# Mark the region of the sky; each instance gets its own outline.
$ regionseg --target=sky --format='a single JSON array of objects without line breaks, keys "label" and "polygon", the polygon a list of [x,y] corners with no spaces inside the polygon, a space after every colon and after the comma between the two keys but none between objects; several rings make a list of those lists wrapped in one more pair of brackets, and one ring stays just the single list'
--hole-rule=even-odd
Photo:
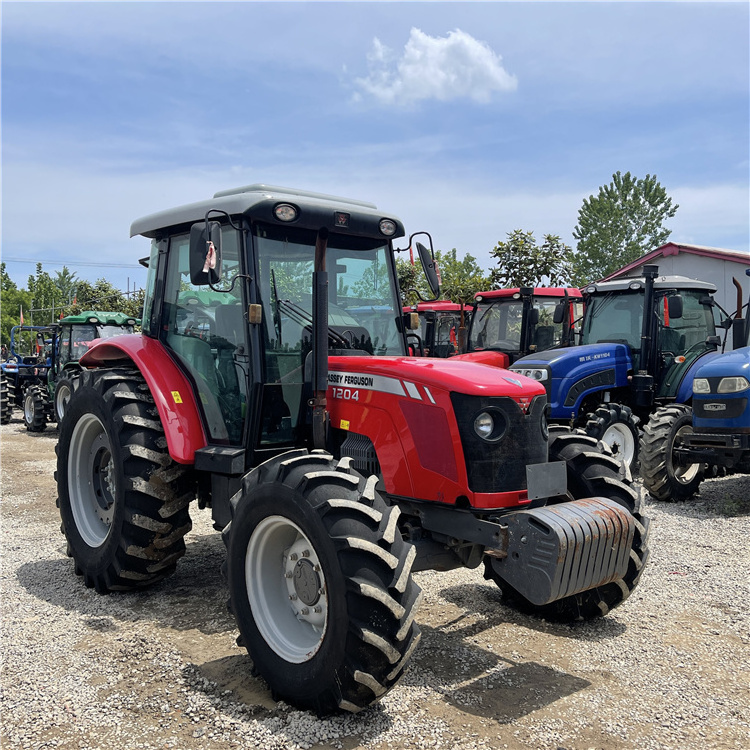
[{"label": "sky", "polygon": [[369,201],[405,222],[407,232],[430,231],[436,249],[473,255],[485,270],[492,266],[490,251],[514,229],[558,236],[574,248],[573,232],[584,200],[611,182],[614,172],[655,176],[680,208],[667,224],[673,241],[750,252],[750,4],[746,2],[210,2],[1,2],[2,258],[12,279],[23,288],[39,260],[51,275],[65,266],[81,280],[107,279],[124,291],[145,284],[145,271],[136,261],[148,253],[148,239],[129,237],[130,222],[148,213],[208,198],[220,190],[253,183],[287,186]]}]

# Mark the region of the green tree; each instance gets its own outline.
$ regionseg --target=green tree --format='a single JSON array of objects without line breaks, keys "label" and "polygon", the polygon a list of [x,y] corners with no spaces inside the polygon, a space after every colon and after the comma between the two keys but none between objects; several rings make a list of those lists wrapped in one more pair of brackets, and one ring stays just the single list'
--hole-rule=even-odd
[{"label": "green tree", "polygon": [[31,309],[31,295],[25,290],[19,290],[8,274],[5,263],[0,263],[0,339],[2,344],[10,346],[10,332],[12,327],[20,323],[20,313],[23,308],[25,321],[28,322],[28,316]]},{"label": "green tree", "polygon": [[472,304],[476,293],[489,289],[489,278],[477,263],[475,258],[468,253],[461,259],[457,259],[457,251],[454,247],[449,253],[436,252],[436,259],[441,276],[441,289],[442,297],[453,302],[461,304],[461,318],[458,333],[458,346],[460,352],[464,352],[466,348],[465,306]]},{"label": "green tree", "polygon": [[412,290],[416,289],[423,298],[428,299],[431,297],[421,264],[417,263],[413,264],[409,261],[396,257],[396,262],[397,276],[404,306],[415,304],[420,301],[418,295]]},{"label": "green tree", "polygon": [[55,322],[59,317],[60,311],[68,301],[51,276],[43,268],[41,263],[37,263],[35,275],[29,276],[28,283],[28,291],[32,298],[33,308],[29,317],[25,322],[29,325],[32,321],[34,325],[48,325]]},{"label": "green tree", "polygon": [[558,235],[544,234],[542,245],[537,245],[533,232],[524,232],[520,228],[508,233],[506,241],[500,241],[489,253],[495,259],[497,266],[491,270],[490,279],[493,289],[542,286],[564,286],[570,284],[574,275],[573,252],[571,248],[563,243]]},{"label": "green tree", "polygon": [[600,187],[598,195],[584,200],[573,235],[577,242],[576,269],[576,283],[580,285],[598,280],[664,244],[672,232],[663,226],[665,221],[673,217],[679,206],[674,204],[655,176],[647,175],[645,179],[634,178],[629,171],[623,175],[618,171],[613,176],[613,181],[608,185]]},{"label": "green tree", "polygon": [[86,281],[77,282],[75,302],[67,312],[78,313],[84,310],[97,310],[111,312],[127,312],[127,299],[124,294],[104,278],[100,278],[93,285]]}]

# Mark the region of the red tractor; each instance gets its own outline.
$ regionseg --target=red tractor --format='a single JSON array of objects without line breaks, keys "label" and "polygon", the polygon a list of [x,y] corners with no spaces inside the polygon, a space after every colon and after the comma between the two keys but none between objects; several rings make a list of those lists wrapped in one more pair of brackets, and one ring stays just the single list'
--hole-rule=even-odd
[{"label": "red tractor", "polygon": [[[84,369],[60,428],[57,472],[58,502],[69,553],[86,585],[102,593],[145,587],[171,574],[185,550],[192,502],[209,509],[227,547],[226,574],[232,611],[255,668],[278,698],[322,715],[336,710],[357,711],[375,702],[399,680],[420,638],[416,617],[421,592],[412,575],[418,570],[484,566],[485,576],[497,583],[508,603],[548,618],[573,621],[600,616],[622,603],[638,583],[647,557],[647,519],[641,514],[639,497],[620,477],[619,464],[585,436],[547,427],[547,397],[542,383],[475,363],[406,356],[406,329],[397,282],[393,241],[404,234],[402,222],[366,202],[257,184],[217,194],[211,199],[135,220],[130,233],[152,239],[141,333],[99,341],[80,359]],[[431,248],[416,244],[435,295],[439,292]]]},{"label": "red tractor", "polygon": [[583,312],[582,295],[579,289],[570,287],[529,287],[525,288],[513,288],[480,292],[475,295],[475,304],[468,335],[467,354],[462,358],[506,368],[522,356],[554,348],[576,344],[576,323],[581,319]]},{"label": "red tractor", "polygon": [[[445,358],[458,354],[459,350],[458,337],[462,322],[462,308],[461,304],[446,300],[437,300],[426,302],[420,302],[412,306],[403,308],[404,314],[416,313],[418,325],[407,333],[407,339],[412,348],[413,353],[418,356],[428,356]],[[463,313],[464,321],[469,322],[472,308],[464,306]]]}]

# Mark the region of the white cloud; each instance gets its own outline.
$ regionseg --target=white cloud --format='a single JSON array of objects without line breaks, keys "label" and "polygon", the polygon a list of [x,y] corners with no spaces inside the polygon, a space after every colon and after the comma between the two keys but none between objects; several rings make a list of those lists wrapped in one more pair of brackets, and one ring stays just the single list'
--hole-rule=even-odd
[{"label": "white cloud", "polygon": [[372,50],[368,55],[369,76],[355,79],[356,86],[363,94],[357,93],[357,99],[362,99],[362,94],[368,95],[383,104],[407,106],[421,100],[432,99],[443,101],[466,98],[482,103],[488,103],[494,93],[513,91],[517,88],[517,78],[506,71],[501,63],[502,58],[485,43],[458,29],[448,33],[447,37],[432,37],[413,27],[409,39],[400,58],[378,39],[374,38]]}]

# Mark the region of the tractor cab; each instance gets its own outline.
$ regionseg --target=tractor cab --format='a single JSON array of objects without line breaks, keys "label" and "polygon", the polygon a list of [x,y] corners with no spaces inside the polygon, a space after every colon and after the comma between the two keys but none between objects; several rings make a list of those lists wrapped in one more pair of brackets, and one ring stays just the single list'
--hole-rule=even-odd
[{"label": "tractor cab", "polygon": [[408,331],[407,338],[416,355],[436,357],[449,357],[459,353],[459,331],[462,326],[462,314],[465,326],[473,308],[464,306],[462,312],[462,305],[448,300],[439,300],[430,302],[420,302],[410,307],[403,307],[404,314],[416,313],[418,326]]},{"label": "tractor cab", "polygon": [[575,327],[583,312],[581,292],[577,288],[539,287],[535,288],[514,288],[482,292],[475,295],[476,306],[469,333],[468,352],[481,352],[488,351],[501,352],[507,356],[506,366],[525,355],[575,343],[576,333]]}]

